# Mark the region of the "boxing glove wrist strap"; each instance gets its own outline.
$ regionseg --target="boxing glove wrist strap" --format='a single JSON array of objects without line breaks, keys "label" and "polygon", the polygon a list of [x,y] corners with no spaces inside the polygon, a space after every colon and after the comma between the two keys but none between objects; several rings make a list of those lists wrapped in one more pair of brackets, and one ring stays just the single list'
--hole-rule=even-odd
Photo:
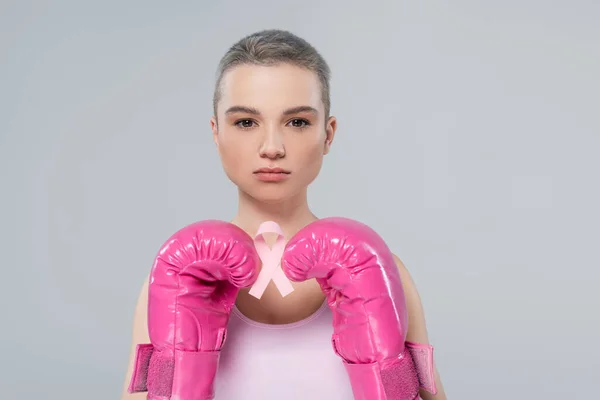
[{"label": "boxing glove wrist strap", "polygon": [[174,352],[168,351],[157,352],[151,344],[142,344],[137,346],[132,377],[129,386],[129,393],[148,392],[148,400],[184,399],[189,400],[205,400],[214,399],[214,380],[218,367],[220,352],[188,351],[175,350]]},{"label": "boxing glove wrist strap", "polygon": [[355,400],[414,400],[419,399],[417,375],[409,352],[405,351],[403,355],[394,360],[383,365],[379,363],[361,364],[354,364],[344,361],[344,365],[350,380]]},{"label": "boxing glove wrist strap", "polygon": [[[435,380],[433,361],[433,347],[428,344],[422,344],[406,341],[404,353],[397,358],[387,361],[385,365],[379,363],[361,364],[356,364],[344,361],[344,365],[350,380],[354,395],[357,400],[410,400],[419,399],[419,389],[423,389],[435,395],[437,391]],[[334,349],[339,354],[334,343]]]},{"label": "boxing glove wrist strap", "polygon": [[422,344],[407,341],[405,343],[406,349],[410,352],[416,369],[420,387],[425,390],[435,395],[437,392],[434,369],[433,345],[427,344]]}]

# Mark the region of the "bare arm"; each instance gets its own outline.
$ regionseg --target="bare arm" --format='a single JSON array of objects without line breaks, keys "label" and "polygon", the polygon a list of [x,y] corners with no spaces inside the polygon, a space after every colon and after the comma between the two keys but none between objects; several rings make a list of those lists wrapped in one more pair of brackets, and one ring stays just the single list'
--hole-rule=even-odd
[{"label": "bare arm", "polygon": [[[424,312],[420,296],[413,280],[403,262],[394,254],[395,260],[400,272],[406,299],[409,318],[409,325],[406,340],[417,343],[430,344],[429,341]],[[421,389],[420,394],[423,400],[448,400],[444,390],[439,373],[435,364],[434,358],[434,369],[436,386],[438,391],[435,395]]]},{"label": "bare arm", "polygon": [[133,365],[135,354],[135,349],[137,344],[150,342],[147,325],[148,281],[148,276],[142,286],[136,305],[133,319],[132,336],[132,341],[129,360],[125,380],[122,391],[121,400],[146,400],[147,394],[146,392],[130,394],[127,390],[133,371]]}]

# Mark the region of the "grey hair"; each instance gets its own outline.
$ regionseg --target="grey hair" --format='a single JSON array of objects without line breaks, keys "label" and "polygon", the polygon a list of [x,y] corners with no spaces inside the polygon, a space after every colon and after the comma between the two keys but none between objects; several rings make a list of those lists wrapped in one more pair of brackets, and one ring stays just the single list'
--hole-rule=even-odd
[{"label": "grey hair", "polygon": [[226,72],[238,65],[253,65],[270,66],[285,63],[304,68],[316,73],[320,82],[323,102],[325,110],[325,117],[329,116],[331,104],[330,95],[330,68],[324,59],[316,49],[305,40],[288,31],[275,29],[258,31],[241,39],[232,46],[222,58],[218,66],[217,75],[213,98],[213,107],[214,115],[217,116],[217,105],[221,97],[221,83]]}]

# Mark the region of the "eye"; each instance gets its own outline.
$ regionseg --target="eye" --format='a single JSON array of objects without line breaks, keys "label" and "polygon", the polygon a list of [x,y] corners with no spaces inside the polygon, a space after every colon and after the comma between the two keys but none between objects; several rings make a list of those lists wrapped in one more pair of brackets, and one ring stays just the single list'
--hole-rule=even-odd
[{"label": "eye", "polygon": [[309,121],[305,119],[299,118],[295,118],[297,119],[293,119],[288,123],[295,128],[301,128],[299,129],[305,128],[311,125]]},{"label": "eye", "polygon": [[235,125],[243,129],[249,129],[253,127],[255,122],[253,120],[249,119],[244,119],[236,121]]}]

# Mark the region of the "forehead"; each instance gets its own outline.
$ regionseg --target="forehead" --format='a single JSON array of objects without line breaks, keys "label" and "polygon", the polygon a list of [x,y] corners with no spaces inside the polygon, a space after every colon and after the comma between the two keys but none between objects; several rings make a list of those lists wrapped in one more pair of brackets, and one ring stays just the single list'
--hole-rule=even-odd
[{"label": "forehead", "polygon": [[221,95],[220,108],[224,110],[232,106],[248,106],[256,108],[263,112],[276,112],[293,107],[307,105],[323,111],[320,83],[316,74],[310,70],[287,64],[282,64],[274,66],[243,65],[234,67],[224,75],[221,85]]}]

